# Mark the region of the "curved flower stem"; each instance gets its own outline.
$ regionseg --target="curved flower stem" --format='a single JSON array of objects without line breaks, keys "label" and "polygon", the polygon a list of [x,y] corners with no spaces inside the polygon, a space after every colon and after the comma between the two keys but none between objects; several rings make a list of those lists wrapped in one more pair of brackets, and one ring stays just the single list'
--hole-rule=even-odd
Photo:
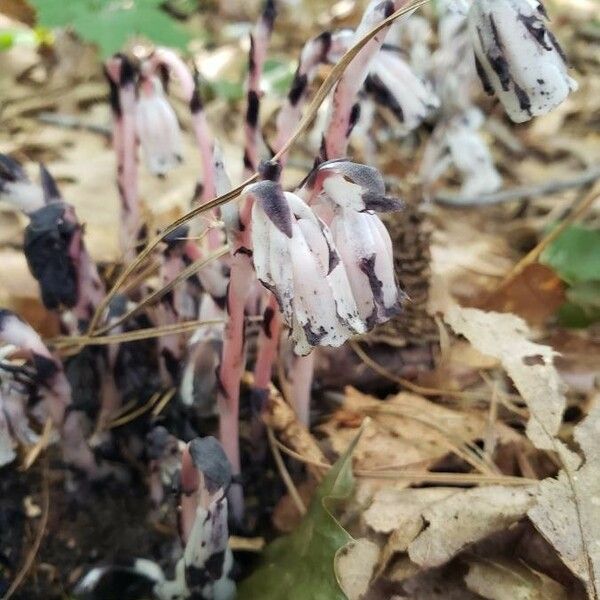
[{"label": "curved flower stem", "polygon": [[[174,52],[166,48],[157,48],[151,59],[156,69],[160,65],[167,68],[178,80],[185,99],[189,107],[193,131],[200,154],[203,174],[202,201],[207,202],[216,196],[214,161],[214,139],[207,121],[197,80],[182,59]],[[222,237],[220,231],[215,228],[211,228],[208,233],[208,241],[209,249],[213,250],[222,244]]]},{"label": "curved flower stem", "polygon": [[[371,61],[381,48],[391,23],[373,36],[364,46],[345,70],[334,91],[332,103],[325,132],[323,137],[321,153],[323,159],[334,159],[345,155],[350,134],[360,115],[359,106],[356,102],[356,98],[367,77]],[[406,0],[371,0],[355,33],[353,44],[362,38],[365,34],[406,4]]]},{"label": "curved flower stem", "polygon": [[117,180],[119,193],[121,201],[121,219],[120,240],[124,261],[131,261],[135,256],[137,243],[141,237],[140,222],[140,212],[138,192],[137,153],[137,142],[135,124],[135,107],[136,103],[135,74],[134,67],[124,55],[116,55],[106,63],[105,71],[111,87],[111,101],[114,121],[113,144],[117,158]]},{"label": "curved flower stem", "polygon": [[[244,313],[247,298],[254,276],[251,258],[239,251],[232,259],[227,301],[227,312],[229,317],[225,328],[222,355],[218,378],[218,392],[217,397],[220,419],[219,423],[220,439],[225,453],[231,464],[234,475],[239,475],[241,468],[239,441],[239,403],[240,383],[245,364],[245,322]],[[242,521],[244,509],[243,492],[239,485],[232,485],[229,495],[232,516],[238,523]]]},{"label": "curved flower stem", "polygon": [[310,410],[311,392],[315,362],[315,350],[308,355],[300,357],[295,357],[294,364],[294,368],[291,376],[292,390],[291,402],[293,407],[300,422],[309,429],[310,422]]},{"label": "curved flower stem", "polygon": [[259,118],[261,91],[261,77],[263,68],[276,14],[275,0],[266,0],[260,17],[250,38],[249,65],[249,71],[247,83],[247,109],[245,121],[244,179],[257,170],[260,161],[259,154],[259,147],[261,138]]}]

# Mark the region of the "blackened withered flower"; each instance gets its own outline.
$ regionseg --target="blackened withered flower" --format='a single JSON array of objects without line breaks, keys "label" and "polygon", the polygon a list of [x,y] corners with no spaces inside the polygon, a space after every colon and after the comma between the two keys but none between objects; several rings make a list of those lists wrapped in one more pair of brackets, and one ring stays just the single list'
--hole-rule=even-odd
[{"label": "blackened withered flower", "polygon": [[468,16],[469,29],[475,53],[476,67],[486,92],[497,95],[511,119],[516,123],[524,122],[536,116],[545,114],[564,101],[570,92],[577,89],[577,84],[567,73],[566,57],[554,35],[546,26],[547,15],[541,2],[537,0],[475,0],[471,5]]},{"label": "blackened withered flower", "polygon": [[40,285],[43,303],[48,309],[56,309],[62,307],[74,308],[78,299],[78,283],[75,262],[70,250],[74,239],[80,230],[80,226],[75,218],[73,208],[67,204],[60,202],[52,202],[30,214],[31,220],[25,231],[24,248],[29,268]]}]

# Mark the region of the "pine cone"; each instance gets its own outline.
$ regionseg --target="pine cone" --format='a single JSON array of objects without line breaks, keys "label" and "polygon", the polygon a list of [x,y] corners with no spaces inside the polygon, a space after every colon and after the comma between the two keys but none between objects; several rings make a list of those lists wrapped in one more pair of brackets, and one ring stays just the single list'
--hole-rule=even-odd
[{"label": "pine cone", "polygon": [[426,345],[438,341],[439,335],[434,319],[426,312],[430,281],[430,249],[431,227],[417,202],[409,203],[403,211],[386,215],[384,219],[393,244],[395,269],[400,286],[407,295],[404,311],[398,316],[374,330],[368,337],[369,341],[383,342],[396,346]]}]

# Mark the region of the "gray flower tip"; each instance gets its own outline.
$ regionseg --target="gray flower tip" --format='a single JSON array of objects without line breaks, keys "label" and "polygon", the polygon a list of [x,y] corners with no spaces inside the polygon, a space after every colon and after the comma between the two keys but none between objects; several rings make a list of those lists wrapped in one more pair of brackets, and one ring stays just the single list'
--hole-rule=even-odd
[{"label": "gray flower tip", "polygon": [[167,429],[163,426],[156,426],[147,434],[145,439],[146,443],[146,454],[149,459],[157,460],[162,456],[168,444],[171,437]]},{"label": "gray flower tip", "polygon": [[377,212],[382,212],[386,213],[393,212],[397,212],[405,209],[405,202],[399,198],[384,196],[369,192],[362,196],[365,206],[365,210],[369,210]]},{"label": "gray flower tip", "polygon": [[21,321],[20,317],[10,310],[4,308],[0,308],[0,331],[1,333],[10,320],[14,318],[19,321]]},{"label": "gray flower tip", "polygon": [[40,178],[40,182],[42,189],[45,203],[48,203],[61,200],[62,197],[55,180],[43,163],[39,163]]},{"label": "gray flower tip", "polygon": [[251,191],[259,202],[264,212],[271,222],[285,235],[291,239],[292,237],[292,215],[287,201],[279,184],[273,181],[264,180],[250,186]]},{"label": "gray flower tip", "polygon": [[262,179],[276,182],[280,179],[282,168],[280,161],[272,159],[261,161],[258,168],[259,173]]},{"label": "gray flower tip", "polygon": [[195,467],[218,488],[224,488],[228,486],[231,481],[232,475],[231,466],[220,443],[216,438],[210,436],[203,438],[196,438],[189,443],[189,452]]},{"label": "gray flower tip", "polygon": [[109,304],[108,309],[109,318],[116,318],[122,316],[126,311],[129,300],[126,295],[122,294],[116,294]]},{"label": "gray flower tip", "polygon": [[6,154],[0,153],[0,190],[1,188],[2,182],[7,182],[28,181],[28,178],[23,168],[19,162]]}]

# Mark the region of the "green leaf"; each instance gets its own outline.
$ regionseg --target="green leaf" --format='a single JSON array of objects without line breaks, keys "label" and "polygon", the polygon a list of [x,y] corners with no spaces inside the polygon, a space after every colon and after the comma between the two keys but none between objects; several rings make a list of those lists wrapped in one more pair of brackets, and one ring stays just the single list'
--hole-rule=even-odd
[{"label": "green leaf", "polygon": [[29,29],[15,28],[8,28],[4,29],[0,29],[0,51],[4,51],[16,46],[35,46],[37,41],[35,32]]},{"label": "green leaf", "polygon": [[70,27],[84,40],[97,45],[103,58],[121,49],[132,36],[142,36],[157,44],[185,48],[190,36],[181,26],[161,9],[162,0],[68,0],[30,0],[37,10],[39,24],[48,27]]},{"label": "green leaf", "polygon": [[291,86],[296,68],[296,61],[292,60],[287,60],[275,58],[270,58],[265,61],[263,72],[263,79],[267,93],[273,93],[282,96],[288,93]]},{"label": "green leaf", "polygon": [[236,101],[241,100],[244,96],[244,85],[242,81],[236,81],[221,79],[211,81],[207,81],[207,85],[211,93],[214,97],[219,97],[231,101]]},{"label": "green leaf", "polygon": [[593,281],[600,281],[600,229],[593,229],[580,226],[571,226],[564,231],[542,254],[540,261],[555,270],[562,279],[571,284]]},{"label": "green leaf", "polygon": [[337,551],[353,540],[334,516],[332,512],[335,505],[349,498],[354,486],[354,478],[352,473],[351,456],[364,428],[363,427],[346,452],[331,469],[321,483],[302,522],[292,534],[276,539],[264,550],[261,566],[238,587],[238,600],[254,598],[264,600],[347,600],[336,580],[334,569],[334,559]]},{"label": "green leaf", "polygon": [[600,321],[600,309],[596,309],[588,307],[584,307],[578,304],[571,302],[567,302],[561,306],[557,313],[559,324],[566,327],[579,329],[586,328],[591,325]]}]

